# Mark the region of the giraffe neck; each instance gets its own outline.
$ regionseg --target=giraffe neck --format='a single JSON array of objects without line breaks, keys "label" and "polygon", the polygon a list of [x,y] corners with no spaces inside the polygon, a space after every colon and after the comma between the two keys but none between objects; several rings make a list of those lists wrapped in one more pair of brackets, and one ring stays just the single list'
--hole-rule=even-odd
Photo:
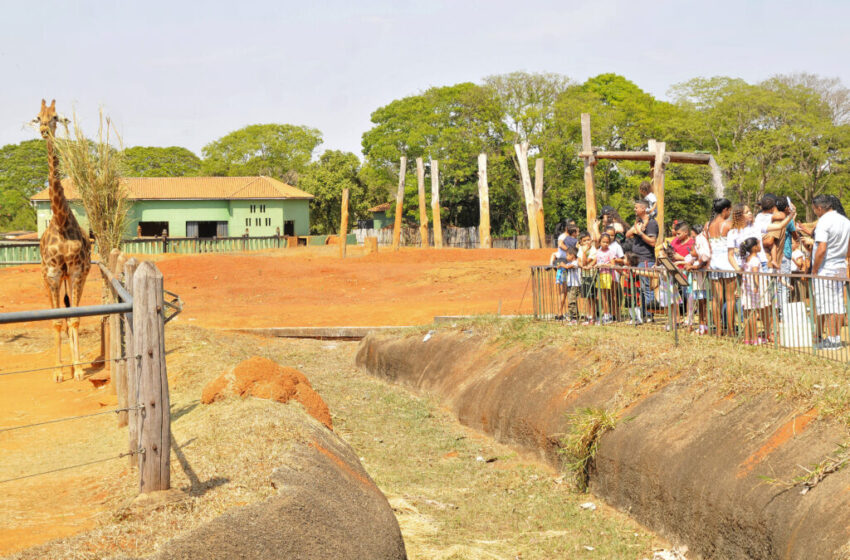
[{"label": "giraffe neck", "polygon": [[49,192],[51,203],[52,221],[61,227],[66,223],[70,214],[70,207],[65,195],[59,176],[59,159],[54,147],[54,142],[53,135],[51,134],[46,138],[49,172]]}]

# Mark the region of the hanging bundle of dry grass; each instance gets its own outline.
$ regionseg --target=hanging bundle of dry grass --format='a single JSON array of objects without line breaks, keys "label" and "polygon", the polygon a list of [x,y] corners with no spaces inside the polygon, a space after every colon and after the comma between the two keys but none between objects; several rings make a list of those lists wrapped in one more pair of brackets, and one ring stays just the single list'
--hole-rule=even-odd
[{"label": "hanging bundle of dry grass", "polygon": [[[63,173],[72,181],[82,201],[89,222],[89,226],[95,237],[96,248],[102,259],[106,259],[112,249],[119,248],[126,228],[129,205],[127,189],[121,180],[122,156],[121,140],[109,118],[104,116],[101,109],[100,114],[97,141],[91,141],[85,137],[75,113],[73,120],[73,136],[65,123],[65,138],[57,138],[56,143]],[[118,148],[113,147],[110,142],[113,136]]]}]

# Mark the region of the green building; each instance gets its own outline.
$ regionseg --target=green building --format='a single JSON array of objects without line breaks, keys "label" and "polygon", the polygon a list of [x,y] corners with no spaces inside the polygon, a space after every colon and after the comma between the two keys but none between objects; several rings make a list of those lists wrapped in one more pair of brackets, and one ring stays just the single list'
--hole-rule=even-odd
[{"label": "green building", "polygon": [[[309,234],[309,202],[314,196],[271,177],[260,176],[256,177],[198,177],[126,178],[122,179],[131,203],[126,238],[156,236],[166,232],[169,237],[239,237],[247,233],[252,237],[283,235],[305,236]],[[38,236],[43,233],[52,215],[50,207],[49,190],[45,189],[31,198],[37,213]],[[65,178],[62,183],[73,212],[84,229],[89,228],[85,213],[72,182]]]},{"label": "green building", "polygon": [[381,229],[394,222],[394,216],[388,215],[388,212],[393,209],[393,202],[387,202],[366,210],[372,215],[372,219],[367,221],[361,227],[365,226],[365,229]]}]

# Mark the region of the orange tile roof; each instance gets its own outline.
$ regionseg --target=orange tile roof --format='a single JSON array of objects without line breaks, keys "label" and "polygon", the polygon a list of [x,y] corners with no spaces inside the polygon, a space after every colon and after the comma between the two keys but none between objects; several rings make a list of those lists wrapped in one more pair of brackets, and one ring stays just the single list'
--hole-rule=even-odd
[{"label": "orange tile roof", "polygon": [[[129,192],[129,199],[134,200],[215,199],[313,199],[313,195],[273,178],[265,176],[253,177],[180,177],[148,178],[128,177],[121,179]],[[61,181],[69,200],[78,200],[79,196],[71,180],[66,178]],[[44,189],[32,197],[31,201],[49,201],[49,189]]]},{"label": "orange tile roof", "polygon": [[389,210],[392,206],[393,202],[388,202],[381,204],[367,210],[369,212],[380,212]]}]

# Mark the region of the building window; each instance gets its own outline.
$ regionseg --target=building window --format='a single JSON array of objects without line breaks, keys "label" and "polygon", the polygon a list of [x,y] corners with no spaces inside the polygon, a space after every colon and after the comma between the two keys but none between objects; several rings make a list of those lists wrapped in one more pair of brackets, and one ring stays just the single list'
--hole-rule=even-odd
[{"label": "building window", "polygon": [[262,204],[261,206],[260,204],[260,211],[261,213],[265,213],[266,206],[264,205],[266,204]]},{"label": "building window", "polygon": [[255,224],[256,226],[260,226],[261,224],[261,219],[259,218],[255,218]]},{"label": "building window", "polygon": [[256,209],[256,205],[252,205],[254,204],[250,205],[250,211],[251,213],[255,213]]},{"label": "building window", "polygon": [[250,218],[246,218],[246,224],[244,225],[249,226],[250,226],[251,219]]},{"label": "building window", "polygon": [[271,226],[271,218],[266,218],[265,221],[265,225],[267,226]]}]

